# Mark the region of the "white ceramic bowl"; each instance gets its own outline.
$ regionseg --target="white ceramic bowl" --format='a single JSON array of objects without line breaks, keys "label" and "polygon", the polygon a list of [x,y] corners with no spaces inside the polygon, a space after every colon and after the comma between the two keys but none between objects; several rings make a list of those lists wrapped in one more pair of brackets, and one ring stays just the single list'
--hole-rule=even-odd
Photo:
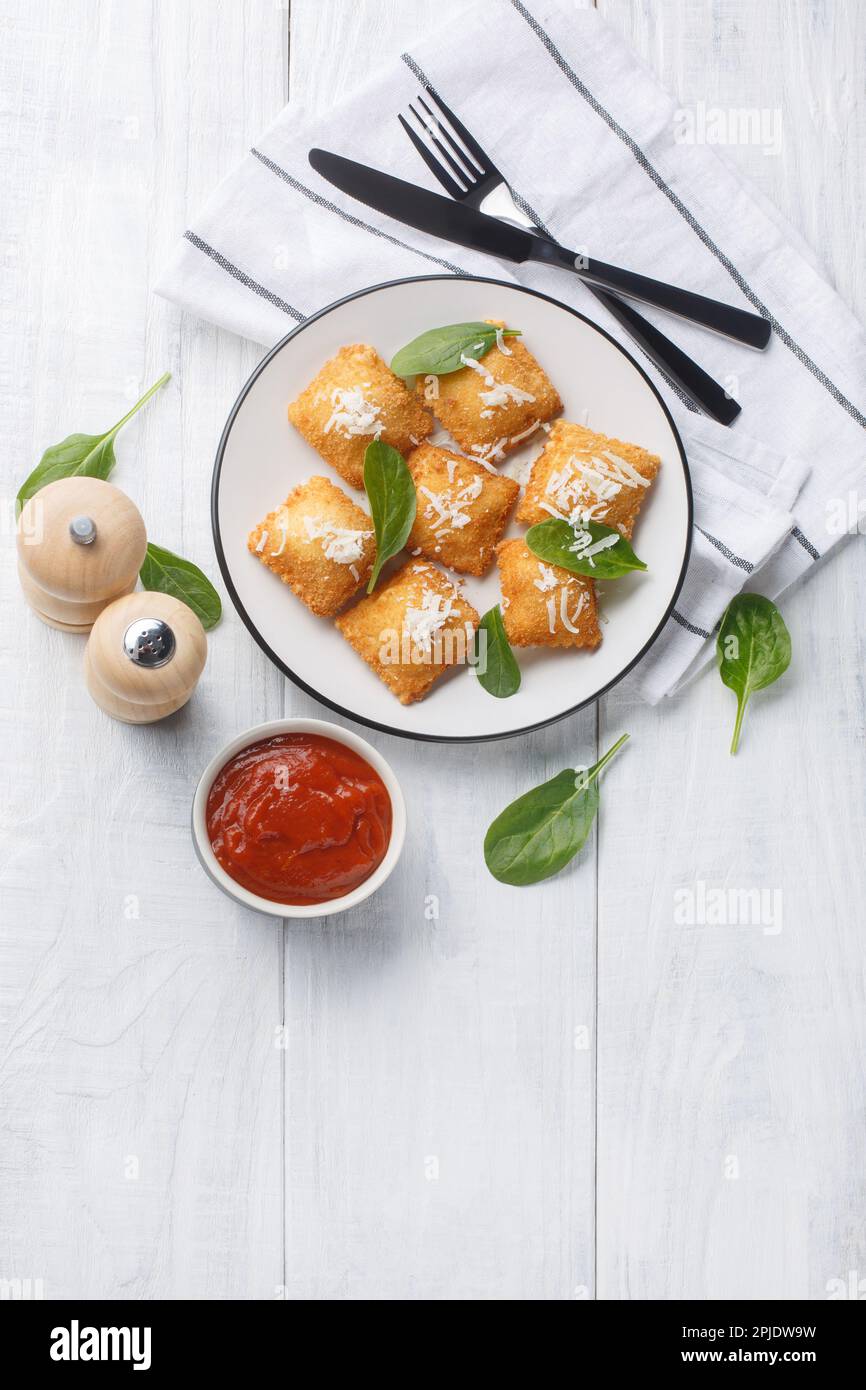
[{"label": "white ceramic bowl", "polygon": [[[393,770],[381,754],[366,741],[353,732],[327,721],[297,718],[269,721],[248,729],[227,743],[211,760],[202,774],[195,792],[192,810],[192,830],[194,846],[203,868],[221,891],[243,905],[278,918],[306,919],[327,916],[349,910],[362,902],[383,885],[393,870],[401,854],[405,838],[406,814],[402,792]],[[317,904],[303,905],[277,903],[249,891],[233,879],[218,862],[211,845],[206,825],[206,810],[209,793],[217,775],[230,759],[252,744],[274,736],[292,733],[315,734],[345,745],[367,761],[382,779],[391,801],[392,811],[391,838],[384,858],[372,874],[353,891],[341,897]]]}]

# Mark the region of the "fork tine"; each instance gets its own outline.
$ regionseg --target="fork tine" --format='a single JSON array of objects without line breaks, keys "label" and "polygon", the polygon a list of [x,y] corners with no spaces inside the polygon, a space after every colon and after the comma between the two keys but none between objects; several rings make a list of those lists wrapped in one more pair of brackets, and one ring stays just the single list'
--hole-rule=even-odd
[{"label": "fork tine", "polygon": [[451,176],[441,165],[427,145],[416,133],[405,119],[402,114],[398,114],[398,118],[404,130],[414,146],[433,174],[451,196],[458,200],[464,198],[466,190],[455,181]]},{"label": "fork tine", "polygon": [[[473,160],[461,146],[457,144],[452,135],[426,103],[423,97],[418,97],[419,103],[427,113],[439,133],[448,143],[472,177],[473,182],[487,173],[486,167],[477,168]],[[425,122],[425,127],[435,141],[432,129]]]},{"label": "fork tine", "polygon": [[425,89],[429,97],[448,121],[453,129],[458,135],[484,174],[489,175],[498,172],[486,153],[455,114],[447,105],[435,89],[429,86]]},{"label": "fork tine", "polygon": [[[451,142],[453,147],[461,157],[462,162],[456,161],[436,136],[434,129],[424,119],[410,103],[410,111],[457,179],[467,186],[466,192],[474,186],[479,176],[479,172],[462,150]],[[441,125],[433,118],[437,130],[447,137],[447,133]]]}]

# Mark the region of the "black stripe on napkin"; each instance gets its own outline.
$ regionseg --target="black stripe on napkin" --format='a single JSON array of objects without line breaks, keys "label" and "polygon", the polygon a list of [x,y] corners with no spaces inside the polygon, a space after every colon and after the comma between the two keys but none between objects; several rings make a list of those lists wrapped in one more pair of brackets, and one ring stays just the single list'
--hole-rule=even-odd
[{"label": "black stripe on napkin", "polygon": [[798,527],[794,527],[790,533],[795,540],[809,553],[813,560],[818,561],[821,557],[820,552],[816,549],[804,534]]},{"label": "black stripe on napkin", "polygon": [[754,571],[754,565],[733,552],[722,542],[699,526],[694,527],[733,565],[750,574]]},{"label": "black stripe on napkin", "polygon": [[672,609],[671,616],[679,625],[692,634],[705,639],[709,639],[713,634],[699,627],[692,624],[675,609]]},{"label": "black stripe on napkin", "polygon": [[186,230],[183,237],[205,254],[235,279],[273,305],[289,315],[299,323],[305,322],[305,316],[298,310],[252,278],[191,230]]}]

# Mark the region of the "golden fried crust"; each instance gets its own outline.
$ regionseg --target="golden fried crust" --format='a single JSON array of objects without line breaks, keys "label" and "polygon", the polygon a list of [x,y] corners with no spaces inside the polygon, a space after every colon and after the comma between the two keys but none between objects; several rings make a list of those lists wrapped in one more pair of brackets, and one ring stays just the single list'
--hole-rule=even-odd
[{"label": "golden fried crust", "polygon": [[575,509],[588,514],[588,518],[619,529],[626,538],[631,538],[637,516],[650,488],[642,486],[617,461],[624,461],[651,485],[659,470],[661,459],[638,446],[597,433],[584,426],[558,420],[552,427],[543,451],[533,465],[523,498],[516,514],[518,520],[531,525],[557,515],[569,517]]},{"label": "golden fried crust", "polygon": [[502,607],[504,624],[509,641],[513,646],[596,647],[601,640],[594,581],[540,561],[530,551],[522,538],[502,541],[496,549],[503,597]]},{"label": "golden fried crust", "polygon": [[313,477],[293,490],[282,505],[270,513],[248,536],[248,549],[279,577],[316,615],[332,617],[369,578],[375,554],[375,542],[372,521],[344,492],[324,477]]},{"label": "golden fried crust", "polygon": [[324,365],[311,383],[288,408],[288,418],[309,443],[351,486],[363,488],[363,467],[366,448],[376,437],[404,453],[433,432],[433,421],[416,396],[408,391],[403,381],[394,375],[372,347],[357,344],[344,347]]},{"label": "golden fried crust", "polygon": [[[560,397],[540,365],[519,339],[511,337],[504,342],[510,356],[495,346],[479,360],[485,376],[469,366],[439,377],[419,378],[416,386],[443,427],[449,431],[464,452],[496,462],[531,437],[532,428],[551,419],[563,407]],[[496,383],[503,383],[531,395],[531,400],[508,400],[503,404],[486,403],[481,394],[492,391],[489,376]]]},{"label": "golden fried crust", "polygon": [[[355,650],[404,705],[420,700],[449,666],[466,659],[471,652],[475,628],[479,619],[476,611],[441,570],[426,561],[410,560],[372,595],[362,600],[336,620],[336,625]],[[434,633],[425,641],[422,634],[425,626]],[[444,622],[437,623],[435,618],[445,610]]]},{"label": "golden fried crust", "polygon": [[407,463],[415,483],[417,498],[416,520],[407,542],[409,550],[415,550],[457,572],[480,576],[488,570],[494,559],[495,546],[506,526],[509,513],[519,494],[519,485],[508,476],[492,474],[482,466],[440,447],[424,444],[410,454]]}]

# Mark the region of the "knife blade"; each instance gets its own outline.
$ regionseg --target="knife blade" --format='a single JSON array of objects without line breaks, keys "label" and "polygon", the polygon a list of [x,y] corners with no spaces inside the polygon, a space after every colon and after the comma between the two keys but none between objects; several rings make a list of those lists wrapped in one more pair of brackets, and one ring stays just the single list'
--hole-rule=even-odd
[{"label": "knife blade", "polygon": [[475,251],[520,264],[533,261],[568,270],[591,283],[670,312],[757,349],[767,347],[771,334],[770,324],[758,315],[662,282],[570,251],[552,240],[545,239],[458,202],[384,172],[315,147],[308,154],[310,165],[325,179],[351,197],[415,229]]}]

